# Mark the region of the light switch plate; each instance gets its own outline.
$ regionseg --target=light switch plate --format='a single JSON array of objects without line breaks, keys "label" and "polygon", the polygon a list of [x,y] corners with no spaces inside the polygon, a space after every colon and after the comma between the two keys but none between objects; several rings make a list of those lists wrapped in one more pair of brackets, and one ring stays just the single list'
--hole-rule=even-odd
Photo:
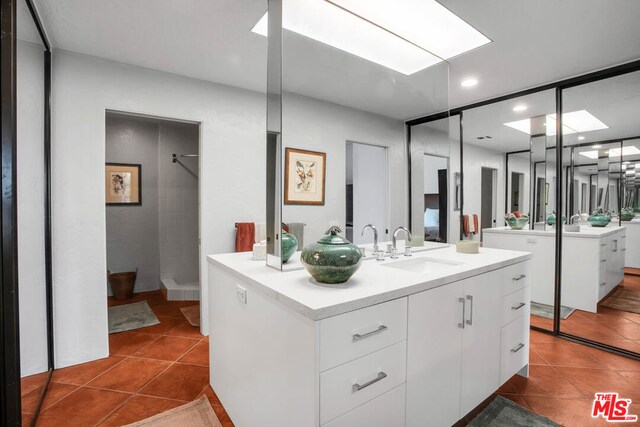
[{"label": "light switch plate", "polygon": [[246,288],[243,287],[239,285],[237,285],[236,288],[236,295],[238,300],[245,304],[247,303],[247,297]]}]

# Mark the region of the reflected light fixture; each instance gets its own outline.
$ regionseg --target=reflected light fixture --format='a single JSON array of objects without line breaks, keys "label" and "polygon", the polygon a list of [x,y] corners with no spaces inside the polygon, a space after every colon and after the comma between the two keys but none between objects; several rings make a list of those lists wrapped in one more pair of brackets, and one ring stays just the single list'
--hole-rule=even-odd
[{"label": "reflected light fixture", "polygon": [[[640,154],[640,149],[635,146],[627,146],[622,149],[622,156],[635,155]],[[613,148],[604,152],[605,155],[608,155],[609,158],[620,157],[621,152],[620,148]],[[597,149],[592,151],[588,151],[580,152],[580,155],[584,156],[591,159],[597,159],[599,158]]]},{"label": "reflected light fixture", "polygon": [[513,107],[513,111],[516,112],[521,112],[527,110],[528,107],[527,106],[523,104],[520,104]]},{"label": "reflected light fixture", "polygon": [[[585,132],[610,128],[586,110],[580,110],[578,111],[563,113],[563,135]],[[504,123],[504,125],[528,134],[530,134],[530,118],[517,121]],[[546,115],[546,136],[554,136],[556,132],[556,113]]]},{"label": "reflected light fixture", "polygon": [[602,146],[598,144],[596,144],[592,146],[592,148],[597,149],[603,148],[602,147]]},{"label": "reflected light fixture", "polygon": [[[491,42],[488,38],[435,0],[407,0],[391,2],[384,0],[369,0],[365,2],[357,0],[283,0],[283,28],[404,74],[409,75]],[[251,31],[266,37],[268,33],[268,16],[266,12]]]},{"label": "reflected light fixture", "polygon": [[467,79],[466,79],[461,82],[461,86],[467,88],[476,86],[478,84],[478,80],[474,78],[469,78]]},{"label": "reflected light fixture", "polygon": [[578,140],[583,140],[586,138],[584,136],[580,135],[579,137],[578,135]]}]

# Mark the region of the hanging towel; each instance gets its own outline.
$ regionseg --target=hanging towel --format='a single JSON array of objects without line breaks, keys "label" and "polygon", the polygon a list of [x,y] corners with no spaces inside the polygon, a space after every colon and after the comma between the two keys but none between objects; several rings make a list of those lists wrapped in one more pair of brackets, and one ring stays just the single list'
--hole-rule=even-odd
[{"label": "hanging towel", "polygon": [[289,233],[295,236],[298,242],[298,250],[301,250],[304,246],[304,224],[302,223],[288,223]]},{"label": "hanging towel", "polygon": [[477,214],[473,214],[473,234],[478,234],[479,230],[479,223],[478,216]]},{"label": "hanging towel", "polygon": [[255,243],[259,243],[265,240],[266,240],[266,222],[262,221],[264,222],[256,222],[255,225],[255,234],[254,241]]},{"label": "hanging towel", "polygon": [[255,234],[255,227],[254,223],[237,223],[236,246],[236,252],[243,252],[252,251],[254,242]]},{"label": "hanging towel", "polygon": [[467,214],[463,215],[463,233],[465,237],[468,237],[470,235],[469,226],[469,215],[465,215]]}]

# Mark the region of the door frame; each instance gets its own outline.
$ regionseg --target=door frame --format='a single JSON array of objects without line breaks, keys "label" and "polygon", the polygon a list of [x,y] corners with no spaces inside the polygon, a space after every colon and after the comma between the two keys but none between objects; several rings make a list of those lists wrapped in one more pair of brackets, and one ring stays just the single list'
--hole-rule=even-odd
[{"label": "door frame", "polygon": [[[494,228],[497,224],[497,174],[498,170],[496,168],[481,166],[481,189],[483,188],[484,174],[484,170],[490,170],[492,175],[491,180],[491,227],[489,228]],[[482,222],[482,217],[481,217],[479,226],[480,228],[480,240],[482,240],[482,229],[483,231]],[[480,205],[481,207],[480,212],[482,213],[483,208],[483,204],[482,189],[481,192],[481,201]]]},{"label": "door frame", "polygon": [[[451,204],[452,200],[456,198],[454,193],[452,198],[451,196],[451,173],[451,161],[450,157],[439,155],[434,154],[427,152],[423,152],[423,161],[425,156],[435,157],[445,159],[447,164],[446,168],[447,172],[447,190],[446,194],[447,200],[446,223],[446,242],[450,244],[451,235],[450,231],[451,223],[451,211],[456,207]],[[424,178],[424,168],[423,170],[423,180]],[[424,213],[424,205],[423,207],[423,215]],[[454,205],[456,200],[453,200]],[[455,175],[453,180],[455,181]],[[454,183],[454,189],[455,187],[455,182]],[[424,230],[422,232],[424,235]]]}]

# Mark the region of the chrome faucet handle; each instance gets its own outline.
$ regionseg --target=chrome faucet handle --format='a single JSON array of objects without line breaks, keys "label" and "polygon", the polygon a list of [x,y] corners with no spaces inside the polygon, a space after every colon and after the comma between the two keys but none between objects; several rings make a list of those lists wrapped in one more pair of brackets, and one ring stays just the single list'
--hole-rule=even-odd
[{"label": "chrome faucet handle", "polygon": [[405,247],[405,251],[404,255],[405,257],[409,257],[412,256],[411,249],[413,248],[409,245],[406,245]]},{"label": "chrome faucet handle", "polygon": [[378,251],[376,260],[379,261],[384,261],[385,259],[384,255],[384,251]]},{"label": "chrome faucet handle", "polygon": [[397,253],[397,249],[396,248],[392,248],[391,250],[391,254],[390,258],[393,259],[397,259],[398,257]]}]

